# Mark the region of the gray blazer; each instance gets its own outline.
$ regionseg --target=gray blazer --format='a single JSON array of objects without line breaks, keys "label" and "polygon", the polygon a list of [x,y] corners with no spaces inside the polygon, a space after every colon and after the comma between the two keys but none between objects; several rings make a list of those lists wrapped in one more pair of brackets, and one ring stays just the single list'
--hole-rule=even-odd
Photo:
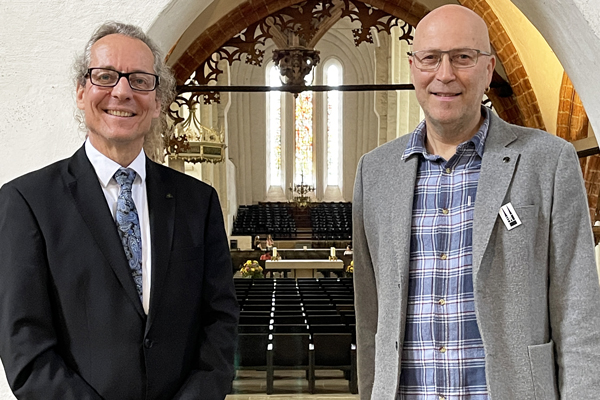
[{"label": "gray blazer", "polygon": [[[594,246],[585,191],[575,150],[569,143],[545,132],[511,125],[492,115],[483,158],[474,213],[473,236],[473,276],[476,313],[486,355],[486,376],[492,400],[580,400],[596,398],[600,383],[600,291],[593,250]],[[363,156],[359,163],[354,190],[353,223],[359,388],[362,399],[395,399],[398,385],[407,301],[412,203],[418,156],[400,160],[409,138],[404,136],[379,147]],[[509,231],[498,215],[501,205],[512,203],[523,224]]]}]

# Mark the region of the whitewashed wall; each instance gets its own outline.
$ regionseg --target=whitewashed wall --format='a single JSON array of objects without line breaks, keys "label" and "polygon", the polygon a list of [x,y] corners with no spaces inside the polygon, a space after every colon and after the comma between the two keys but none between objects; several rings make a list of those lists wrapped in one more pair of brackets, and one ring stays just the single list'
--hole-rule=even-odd
[{"label": "whitewashed wall", "polygon": [[[0,0],[0,185],[20,175],[71,155],[83,143],[84,133],[80,132],[74,119],[74,85],[71,78],[71,66],[76,54],[80,52],[94,29],[100,24],[109,19],[136,24],[147,30],[159,16],[169,12],[169,7],[186,2],[163,0],[142,1],[124,0],[107,0],[100,2],[86,2],[75,0],[40,0],[20,1]],[[0,400],[14,399],[8,386],[2,368],[0,372]],[[210,1],[195,1],[205,5]]]},{"label": "whitewashed wall", "polygon": [[[98,3],[75,0],[0,0],[0,155],[0,185],[22,174],[39,168],[49,163],[69,156],[81,145],[84,135],[78,131],[73,118],[74,108],[74,88],[71,78],[71,65],[76,53],[82,49],[88,37],[97,25],[109,19],[137,24],[148,30],[165,50],[169,49],[191,22],[205,9],[218,0],[156,0],[150,1],[108,0]],[[600,133],[600,58],[600,2],[593,0],[513,0],[546,38],[565,67],[583,101],[595,131]],[[2,373],[0,373],[0,400],[13,399]]]}]

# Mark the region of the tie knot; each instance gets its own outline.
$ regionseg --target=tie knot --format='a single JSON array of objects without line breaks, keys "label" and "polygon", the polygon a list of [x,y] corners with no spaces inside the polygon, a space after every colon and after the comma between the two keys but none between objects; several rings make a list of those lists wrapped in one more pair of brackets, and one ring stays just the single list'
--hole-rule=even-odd
[{"label": "tie knot", "polygon": [[132,169],[126,168],[119,168],[114,175],[114,177],[117,182],[122,188],[126,188],[130,189],[136,176],[136,172]]}]

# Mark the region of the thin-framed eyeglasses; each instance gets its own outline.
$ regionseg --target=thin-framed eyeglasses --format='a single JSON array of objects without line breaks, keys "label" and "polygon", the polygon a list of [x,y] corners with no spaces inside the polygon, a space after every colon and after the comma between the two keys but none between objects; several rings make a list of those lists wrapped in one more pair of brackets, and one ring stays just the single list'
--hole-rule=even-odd
[{"label": "thin-framed eyeglasses", "polygon": [[115,87],[123,76],[126,78],[132,90],[148,92],[155,90],[159,83],[159,77],[154,74],[142,72],[137,72],[123,73],[115,70],[104,68],[89,68],[85,77],[90,77],[90,82],[94,85],[102,87]]},{"label": "thin-framed eyeglasses", "polygon": [[476,49],[464,48],[459,48],[446,51],[436,50],[425,50],[410,52],[406,53],[412,57],[416,68],[423,71],[436,71],[440,65],[444,54],[448,54],[451,65],[455,68],[459,69],[470,68],[474,67],[477,63],[479,56],[490,56],[493,54]]}]

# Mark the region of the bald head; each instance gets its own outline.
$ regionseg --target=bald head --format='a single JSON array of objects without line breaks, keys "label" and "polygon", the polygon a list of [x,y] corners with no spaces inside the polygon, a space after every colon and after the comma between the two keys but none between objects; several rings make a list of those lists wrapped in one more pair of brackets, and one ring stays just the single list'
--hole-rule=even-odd
[{"label": "bald head", "polygon": [[[474,136],[482,122],[481,102],[484,94],[491,82],[495,65],[495,57],[491,53],[488,30],[484,21],[473,11],[458,5],[446,5],[434,10],[424,17],[417,26],[414,38],[412,55],[409,60],[416,97],[424,112],[427,125],[428,149],[443,156],[453,156],[456,145]],[[424,57],[428,57],[427,61],[430,65],[438,59],[438,64],[429,69],[423,63]],[[436,141],[440,146],[436,148]]]},{"label": "bald head", "polygon": [[490,48],[489,35],[487,27],[483,19],[470,9],[459,5],[445,5],[432,11],[423,18],[417,25],[413,43],[413,50],[417,50],[436,49],[445,50],[441,45],[449,46],[449,48],[471,48],[478,49],[489,52]]}]

